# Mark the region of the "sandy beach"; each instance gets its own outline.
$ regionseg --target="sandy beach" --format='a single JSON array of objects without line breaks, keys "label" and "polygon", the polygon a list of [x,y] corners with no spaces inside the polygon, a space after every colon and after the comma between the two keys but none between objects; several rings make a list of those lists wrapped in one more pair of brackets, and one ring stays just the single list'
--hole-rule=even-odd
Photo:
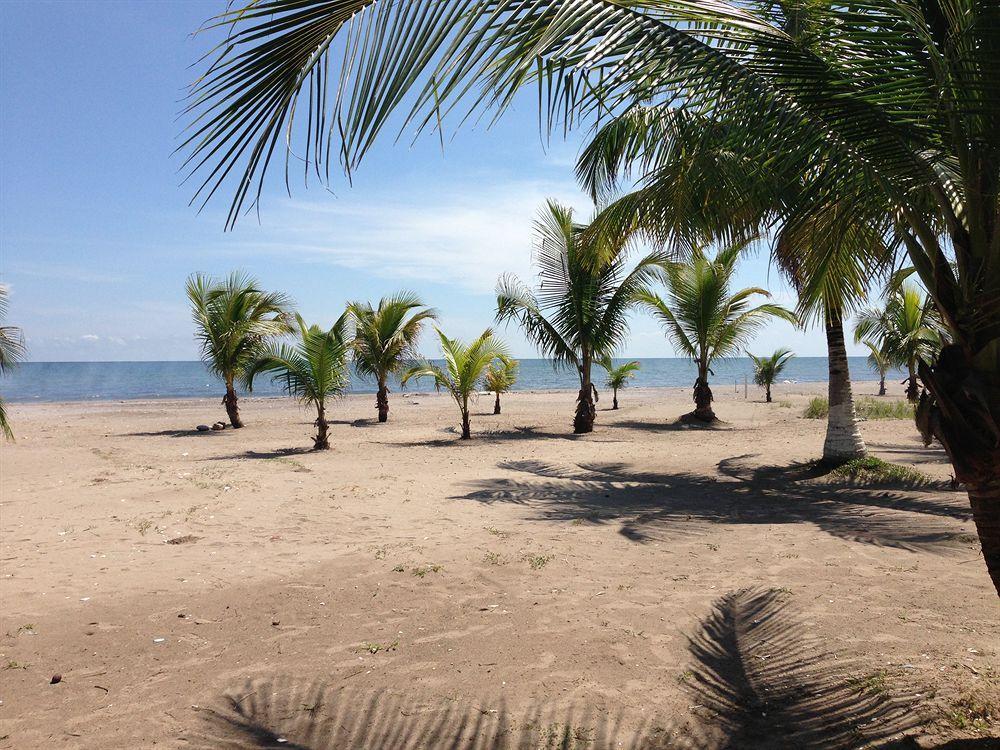
[{"label": "sandy beach", "polygon": [[[500,417],[484,395],[474,408],[472,441],[457,440],[457,409],[444,394],[395,393],[389,423],[375,424],[373,396],[351,396],[334,404],[330,452],[310,453],[313,413],[286,399],[245,399],[245,430],[199,433],[193,427],[225,417],[217,400],[12,405],[17,441],[2,446],[0,748],[273,747],[827,747],[953,747],[1000,733],[1000,623],[996,597],[980,556],[965,492],[949,490],[950,466],[940,448],[923,448],[911,421],[867,421],[860,428],[873,455],[925,472],[927,485],[874,486],[812,473],[806,463],[820,455],[826,422],[801,417],[809,395],[826,391],[815,385],[777,385],[773,404],[718,385],[716,410],[725,423],[714,430],[672,424],[690,405],[689,389],[623,391],[618,412],[603,393],[595,433],[572,436],[573,393],[506,394]],[[855,395],[874,394],[876,383],[860,383]]]}]

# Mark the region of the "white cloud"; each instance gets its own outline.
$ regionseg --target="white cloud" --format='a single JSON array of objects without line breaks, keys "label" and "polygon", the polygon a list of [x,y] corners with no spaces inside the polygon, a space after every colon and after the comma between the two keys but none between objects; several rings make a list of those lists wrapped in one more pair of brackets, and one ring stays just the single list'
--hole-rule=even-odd
[{"label": "white cloud", "polygon": [[100,340],[100,336],[93,334],[85,334],[80,336],[80,340],[87,341],[95,342]]},{"label": "white cloud", "polygon": [[446,194],[402,195],[379,201],[368,198],[363,202],[342,198],[306,202],[297,200],[289,201],[269,215],[265,225],[254,229],[254,238],[243,232],[236,247],[241,254],[248,251],[303,261],[322,262],[407,281],[425,281],[457,286],[474,293],[492,293],[498,276],[511,271],[524,276],[531,273],[532,222],[548,196],[572,203],[584,217],[590,212],[586,199],[571,182],[530,181],[468,186]]}]

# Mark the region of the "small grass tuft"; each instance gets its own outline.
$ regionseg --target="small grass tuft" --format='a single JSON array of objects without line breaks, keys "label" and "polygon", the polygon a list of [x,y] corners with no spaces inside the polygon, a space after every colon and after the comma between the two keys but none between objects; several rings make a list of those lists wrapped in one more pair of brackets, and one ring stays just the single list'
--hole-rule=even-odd
[{"label": "small grass tuft", "polygon": [[533,570],[539,570],[544,567],[547,563],[553,559],[553,555],[530,555],[525,558]]},{"label": "small grass tuft", "polygon": [[430,564],[430,565],[413,568],[412,573],[415,576],[421,578],[425,577],[429,573],[437,573],[443,570],[443,566],[439,564]]},{"label": "small grass tuft", "polygon": [[987,730],[1000,721],[1000,705],[993,702],[975,693],[966,693],[952,703],[951,710],[947,715],[948,722],[957,729],[970,729],[980,731]]},{"label": "small grass tuft", "polygon": [[862,678],[855,679],[852,684],[858,691],[873,695],[881,695],[886,693],[888,689],[887,680],[888,673],[884,670],[878,670]]},{"label": "small grass tuft", "polygon": [[851,460],[833,470],[832,474],[846,478],[867,483],[876,483],[883,482],[913,484],[922,484],[928,482],[929,478],[924,474],[912,468],[890,463],[875,457],[869,456]]}]

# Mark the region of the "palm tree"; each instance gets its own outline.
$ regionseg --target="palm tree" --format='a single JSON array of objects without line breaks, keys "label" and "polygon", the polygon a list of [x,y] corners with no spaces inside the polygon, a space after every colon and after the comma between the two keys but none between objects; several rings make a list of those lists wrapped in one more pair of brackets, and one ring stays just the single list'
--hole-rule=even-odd
[{"label": "palm tree", "polygon": [[[305,156],[318,173],[329,175],[329,154],[336,154],[350,173],[405,100],[407,123],[433,129],[464,95],[471,109],[491,106],[498,114],[511,105],[522,85],[538,86],[543,127],[590,125],[594,114],[613,117],[638,105],[726,127],[725,149],[741,163],[702,206],[706,219],[721,207],[744,205],[769,175],[809,174],[810,190],[799,200],[775,205],[771,228],[799,226],[805,216],[824,217],[814,242],[797,248],[805,283],[842,274],[825,272],[843,237],[859,255],[866,247],[849,239],[853,226],[899,242],[942,316],[950,340],[932,365],[917,365],[927,392],[916,413],[925,440],[940,439],[969,497],[988,569],[1000,595],[1000,304],[1000,222],[995,221],[1000,194],[1000,104],[994,72],[1000,68],[998,6],[976,0],[928,0],[919,4],[879,0],[859,5],[794,0],[780,3],[628,3],[567,0],[468,0],[385,3],[356,0],[318,4],[263,0],[228,9],[217,25],[228,33],[191,92],[189,137],[183,145],[190,170],[205,176],[197,194],[205,201],[235,173],[230,222],[259,197],[276,141],[304,137],[307,147],[280,149],[288,160]],[[639,179],[654,174],[671,150],[654,125],[646,129],[649,148],[633,151]]]},{"label": "palm tree", "polygon": [[378,386],[376,402],[379,422],[386,422],[389,414],[388,379],[391,375],[401,375],[408,362],[417,358],[416,346],[424,322],[436,318],[436,311],[425,306],[418,296],[409,292],[400,292],[393,296],[381,299],[375,308],[369,303],[354,302],[348,308],[356,324],[353,345],[355,368],[361,376],[374,379]]},{"label": "palm tree", "polygon": [[943,327],[938,313],[932,302],[915,285],[905,284],[890,293],[884,309],[867,308],[859,314],[855,329],[855,342],[865,341],[875,345],[889,364],[907,368],[908,373],[906,394],[909,401],[915,403],[919,400],[917,369],[920,363],[930,364],[941,351]]},{"label": "palm tree", "polygon": [[880,376],[878,396],[886,396],[885,378],[887,373],[891,366],[888,358],[882,352],[879,346],[871,341],[865,340],[861,341],[869,348],[869,354],[867,357],[867,362],[870,368],[878,372]]},{"label": "palm tree", "polygon": [[314,450],[329,450],[329,424],[326,418],[327,399],[342,395],[349,386],[348,357],[352,346],[348,329],[350,320],[349,312],[344,312],[328,331],[316,325],[308,326],[300,315],[295,315],[297,340],[295,344],[272,344],[259,354],[245,369],[242,380],[247,390],[251,391],[256,377],[264,373],[271,374],[290,396],[298,397],[303,403],[315,405],[317,434],[314,439]]},{"label": "palm tree", "polygon": [[288,332],[287,318],[291,303],[285,294],[262,291],[255,279],[239,272],[235,272],[221,281],[199,273],[188,278],[186,289],[196,329],[196,336],[200,343],[202,360],[210,370],[225,382],[226,393],[222,401],[233,428],[244,427],[239,410],[235,385],[245,374],[247,368],[258,356],[270,339]]},{"label": "palm tree", "polygon": [[484,377],[484,383],[486,390],[495,393],[494,414],[501,414],[501,406],[500,395],[509,391],[516,381],[519,364],[515,359],[504,359],[490,364]]},{"label": "palm tree", "polygon": [[455,400],[461,412],[462,428],[461,439],[471,439],[469,403],[471,397],[475,394],[477,386],[490,366],[509,359],[506,346],[494,336],[492,329],[487,329],[476,339],[468,344],[458,339],[449,339],[440,329],[435,329],[440,339],[442,352],[445,362],[444,368],[426,361],[406,371],[401,381],[404,386],[412,378],[429,377],[434,380],[437,389],[446,388]]},{"label": "palm tree", "polygon": [[665,263],[663,278],[667,295],[666,301],[656,293],[647,291],[639,295],[639,300],[659,321],[675,347],[694,361],[698,370],[693,393],[695,410],[681,419],[711,422],[718,420],[712,407],[713,396],[708,380],[714,359],[731,356],[744,348],[751,337],[770,318],[779,318],[794,323],[799,322],[794,313],[777,304],[765,303],[751,307],[749,299],[756,295],[771,296],[767,290],[754,287],[731,292],[731,284],[741,249],[738,244],[721,249],[714,258],[709,258],[702,247],[694,246],[689,261]]},{"label": "palm tree", "polygon": [[771,404],[772,400],[771,388],[774,381],[781,373],[790,360],[794,358],[794,354],[788,348],[779,348],[770,355],[758,357],[747,352],[753,363],[754,369],[754,381],[756,385],[765,388],[766,402]]},{"label": "palm tree", "polygon": [[613,400],[612,409],[616,411],[619,407],[618,398],[618,391],[627,387],[631,380],[640,369],[640,363],[635,360],[616,365],[610,356],[605,356],[598,363],[607,373],[606,387],[611,388],[613,392]]},{"label": "palm tree", "polygon": [[576,370],[580,383],[574,420],[574,433],[591,433],[596,417],[596,394],[592,380],[592,365],[622,347],[628,332],[628,314],[664,257],[659,254],[648,255],[629,269],[627,244],[623,241],[612,243],[605,238],[589,234],[586,226],[574,222],[572,209],[550,200],[535,224],[536,242],[535,262],[540,282],[536,293],[513,275],[502,277],[497,287],[497,322],[516,320],[528,338],[557,366],[569,366]]},{"label": "palm tree", "polygon": [[[14,326],[0,325],[0,375],[8,374],[24,357],[25,349],[23,334],[20,328]],[[8,420],[5,401],[0,397],[0,430],[9,441],[14,439],[13,432]],[[7,287],[0,285],[0,322],[6,318],[8,310],[8,300],[9,292]]]}]

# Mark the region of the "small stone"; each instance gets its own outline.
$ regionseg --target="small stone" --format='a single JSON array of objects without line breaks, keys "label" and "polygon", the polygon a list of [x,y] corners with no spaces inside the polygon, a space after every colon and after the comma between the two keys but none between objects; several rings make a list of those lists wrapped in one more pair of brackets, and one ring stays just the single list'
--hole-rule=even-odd
[{"label": "small stone", "polygon": [[50,682],[50,684],[57,684],[61,682],[62,680],[62,675],[58,673],[52,675]]},{"label": "small stone", "polygon": [[203,424],[199,424],[198,426],[197,424],[196,430],[202,432],[211,430],[211,427],[207,425]]}]

